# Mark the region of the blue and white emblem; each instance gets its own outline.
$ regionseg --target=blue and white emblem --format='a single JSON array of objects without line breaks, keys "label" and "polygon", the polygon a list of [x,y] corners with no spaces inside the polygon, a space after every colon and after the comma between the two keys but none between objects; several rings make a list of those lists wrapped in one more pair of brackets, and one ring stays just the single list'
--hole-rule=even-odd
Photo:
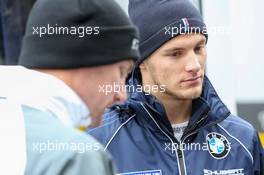
[{"label": "blue and white emblem", "polygon": [[208,150],[212,157],[214,157],[216,159],[221,159],[225,158],[228,154],[231,148],[230,145],[229,141],[226,138],[226,137],[218,133],[212,132],[214,133],[209,133],[206,137],[207,147],[208,145]]}]

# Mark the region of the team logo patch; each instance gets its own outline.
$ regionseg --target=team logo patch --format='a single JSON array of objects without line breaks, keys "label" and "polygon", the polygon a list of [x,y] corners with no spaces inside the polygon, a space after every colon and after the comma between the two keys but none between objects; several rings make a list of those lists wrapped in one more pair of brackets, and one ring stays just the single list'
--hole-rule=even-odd
[{"label": "team logo patch", "polygon": [[131,49],[134,50],[138,50],[139,48],[139,40],[136,38],[135,37],[132,41]]},{"label": "team logo patch", "polygon": [[204,169],[204,175],[244,175],[244,170],[242,167],[241,169],[237,169],[221,170],[216,171]]},{"label": "team logo patch", "polygon": [[162,174],[161,170],[149,170],[145,171],[140,171],[132,172],[117,174],[120,175],[162,175]]},{"label": "team logo patch", "polygon": [[208,145],[208,150],[212,157],[214,157],[216,159],[221,159],[225,158],[228,154],[231,148],[229,141],[226,138],[226,137],[218,133],[212,132],[214,133],[209,133],[206,137],[207,147]]},{"label": "team logo patch", "polygon": [[185,32],[188,32],[190,24],[189,23],[188,19],[187,18],[183,18],[180,20],[182,20],[184,27]]}]

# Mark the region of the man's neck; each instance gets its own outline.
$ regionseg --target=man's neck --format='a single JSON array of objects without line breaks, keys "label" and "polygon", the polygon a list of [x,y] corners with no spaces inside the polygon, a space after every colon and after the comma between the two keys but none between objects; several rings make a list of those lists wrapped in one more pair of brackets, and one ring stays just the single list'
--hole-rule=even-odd
[{"label": "man's neck", "polygon": [[[182,100],[176,99],[176,98],[164,93],[165,92],[151,92],[151,94],[155,96],[163,105],[165,108],[166,113],[169,121],[170,121],[171,124],[176,124],[185,122],[190,120],[192,109],[192,100]],[[144,80],[144,74],[142,77],[143,79],[143,83],[142,81],[143,86],[148,85],[153,85],[154,83],[150,81],[150,78],[145,78]]]},{"label": "man's neck", "polygon": [[167,116],[171,124],[183,123],[184,122],[189,121],[191,115],[192,109],[192,100],[178,100],[174,98],[166,96],[160,96],[156,94],[155,95],[158,99],[164,106],[166,111]]}]

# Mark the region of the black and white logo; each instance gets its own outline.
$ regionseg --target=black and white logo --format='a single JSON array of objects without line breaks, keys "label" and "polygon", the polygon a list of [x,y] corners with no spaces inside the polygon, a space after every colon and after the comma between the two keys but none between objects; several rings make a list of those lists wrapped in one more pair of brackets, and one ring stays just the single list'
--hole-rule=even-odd
[{"label": "black and white logo", "polygon": [[135,37],[132,41],[131,49],[134,50],[138,50],[139,48],[139,40],[136,38]]},{"label": "black and white logo", "polygon": [[209,133],[206,137],[207,147],[208,145],[208,150],[212,157],[214,157],[216,159],[221,159],[225,158],[228,154],[231,148],[230,145],[229,141],[226,138],[226,137],[218,133],[212,132],[214,133]]},{"label": "black and white logo", "polygon": [[204,169],[204,175],[244,175],[244,170],[242,167],[241,169],[237,169],[221,170],[214,170],[214,171],[212,170]]}]

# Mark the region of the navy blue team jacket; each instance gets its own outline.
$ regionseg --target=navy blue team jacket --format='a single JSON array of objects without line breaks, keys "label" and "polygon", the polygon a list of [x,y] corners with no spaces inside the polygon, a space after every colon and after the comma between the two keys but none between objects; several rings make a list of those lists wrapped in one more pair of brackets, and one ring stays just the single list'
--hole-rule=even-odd
[{"label": "navy blue team jacket", "polygon": [[[201,97],[193,101],[192,115],[189,124],[182,137],[180,142],[174,137],[173,130],[167,117],[163,106],[154,96],[146,94],[142,92],[132,92],[128,100],[123,104],[112,107],[109,112],[105,114],[103,125],[97,128],[86,131],[97,139],[105,146],[105,150],[110,151],[117,166],[118,172],[125,175],[210,175],[263,175],[264,171],[263,152],[257,132],[250,124],[239,117],[232,115],[228,109],[220,99],[207,77],[204,78],[203,91]],[[130,86],[139,86],[139,72],[135,70],[129,81]]]}]

